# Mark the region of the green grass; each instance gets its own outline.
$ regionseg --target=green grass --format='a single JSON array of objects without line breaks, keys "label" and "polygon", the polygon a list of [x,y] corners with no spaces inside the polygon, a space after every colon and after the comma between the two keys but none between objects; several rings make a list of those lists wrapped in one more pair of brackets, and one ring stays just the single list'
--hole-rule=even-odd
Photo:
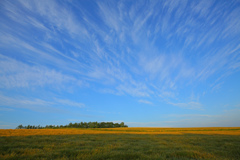
[{"label": "green grass", "polygon": [[196,135],[192,134],[178,135],[154,135],[112,134],[99,134],[95,135],[76,135],[32,136],[1,137],[0,138],[0,159],[51,159],[85,159],[89,160],[94,159],[102,160],[109,159],[127,159],[125,160],[134,159],[240,159],[240,136],[220,135]]}]

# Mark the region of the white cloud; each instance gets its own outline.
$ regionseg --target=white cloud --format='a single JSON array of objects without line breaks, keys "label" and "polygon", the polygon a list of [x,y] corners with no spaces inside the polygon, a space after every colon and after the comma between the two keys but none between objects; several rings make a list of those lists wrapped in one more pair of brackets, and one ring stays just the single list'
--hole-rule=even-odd
[{"label": "white cloud", "polygon": [[176,94],[174,92],[168,91],[162,91],[159,96],[162,98],[174,98]]},{"label": "white cloud", "polygon": [[0,111],[14,111],[14,109],[5,107],[0,107]]},{"label": "white cloud", "polygon": [[67,33],[71,35],[73,38],[75,35],[86,36],[88,34],[86,30],[82,25],[74,16],[71,11],[66,8],[62,8],[64,7],[60,5],[54,1],[40,1],[42,2],[36,1],[29,1],[33,7],[31,11],[37,13],[49,21],[47,22],[53,26],[51,27],[56,27],[58,31],[63,32],[67,31]]},{"label": "white cloud", "polygon": [[149,101],[145,100],[142,100],[142,99],[137,102],[150,105],[153,105],[153,103]]},{"label": "white cloud", "polygon": [[7,96],[1,94],[0,97],[0,106],[6,106],[16,108],[29,109],[35,111],[42,112],[46,112],[50,111],[50,112],[54,110],[57,111],[57,110],[51,107],[54,103],[52,102],[46,101],[39,99],[26,99],[23,97],[17,97],[19,98],[13,97],[15,98]]},{"label": "white cloud", "polygon": [[12,110],[5,107],[3,106],[6,106],[16,108],[20,108],[27,109],[39,112],[62,112],[64,111],[60,108],[63,106],[68,107],[65,109],[73,108],[71,107],[84,108],[85,106],[85,104],[73,101],[66,99],[58,99],[48,100],[44,100],[37,98],[29,98],[21,96],[6,96],[2,94],[0,94],[0,106],[2,106],[0,109],[1,111],[1,108],[7,110],[5,109]]},{"label": "white cloud", "polygon": [[77,102],[75,102],[65,99],[55,99],[55,103],[56,102],[61,105],[74,107],[83,108],[85,107],[85,104]]},{"label": "white cloud", "polygon": [[124,94],[124,93],[128,94],[132,96],[143,97],[149,97],[152,92],[153,91],[149,90],[143,83],[142,85],[140,84],[132,85],[134,84],[126,84],[124,85],[120,85],[116,88],[118,92],[118,93],[122,94],[120,93]]},{"label": "white cloud", "polygon": [[200,110],[204,109],[202,108],[202,104],[198,102],[194,102],[182,103],[177,103],[167,102],[170,104],[181,108],[190,109]]},{"label": "white cloud", "polygon": [[[114,29],[117,32],[119,32],[120,29],[118,28],[122,26],[121,23],[120,19],[119,18],[119,14],[116,9],[113,8],[115,7],[111,6],[115,4],[110,5],[106,6],[108,5],[104,4],[100,1],[98,1],[99,12],[102,17],[102,18],[106,24],[107,24],[110,29]],[[109,16],[110,15],[112,16]]]},{"label": "white cloud", "polygon": [[[21,54],[22,62],[1,56],[0,84],[2,88],[8,88],[38,86],[62,86],[66,84],[83,85],[82,79],[91,83],[96,83],[104,86],[103,88],[111,88],[108,93],[120,95],[126,94],[133,96],[146,97],[159,94],[162,99],[177,98],[180,90],[191,82],[196,85],[209,79],[218,74],[233,72],[239,70],[240,62],[238,37],[240,32],[239,28],[238,7],[228,11],[221,3],[213,7],[210,1],[193,2],[170,0],[163,2],[133,2],[128,6],[122,2],[114,2],[105,3],[101,1],[97,2],[95,7],[97,15],[77,5],[73,5],[78,9],[76,14],[71,6],[76,3],[72,2],[69,7],[67,3],[57,3],[57,1],[19,1],[20,6],[9,1],[3,1],[3,13],[10,18],[16,25],[5,25],[1,32],[1,49],[10,50],[17,53],[7,55],[11,58]],[[202,104],[192,101],[187,103],[172,103],[172,105],[191,109],[200,109]],[[216,45],[223,41],[227,40],[222,46]],[[33,37],[32,33],[42,33]],[[232,2],[225,5],[233,5],[237,2]],[[219,47],[211,48],[212,43]],[[53,66],[53,70],[45,66]],[[103,90],[100,86],[97,90]],[[0,54],[9,54],[1,52]]]},{"label": "white cloud", "polygon": [[67,75],[65,75],[52,69],[49,69],[45,67],[41,66],[32,66],[1,55],[0,56],[0,69],[1,67],[0,76],[0,83],[1,88],[6,88],[27,87],[42,87],[48,85],[49,85],[61,88],[61,87],[65,88],[64,84],[68,83],[75,83],[73,84],[78,85],[83,84],[78,80],[74,77]]}]

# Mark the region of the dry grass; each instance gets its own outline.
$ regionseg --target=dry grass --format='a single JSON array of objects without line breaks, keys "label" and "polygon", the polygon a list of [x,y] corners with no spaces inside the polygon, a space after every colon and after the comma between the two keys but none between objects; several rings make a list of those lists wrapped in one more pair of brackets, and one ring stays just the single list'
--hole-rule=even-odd
[{"label": "dry grass", "polygon": [[1,129],[0,132],[0,136],[20,136],[41,135],[69,135],[88,134],[157,134],[188,134],[193,134],[220,135],[240,135],[240,127],[216,127],[196,128],[138,128],[132,127],[130,128],[106,128],[86,129]]},{"label": "dry grass", "polygon": [[0,130],[0,159],[12,160],[39,159],[57,159],[61,160],[66,159],[77,160],[81,159],[86,160],[104,160],[108,159],[115,160],[121,159],[122,160],[134,159],[138,160],[143,159],[155,160],[176,159],[196,159],[231,160],[240,160],[240,127],[235,127],[233,128],[107,128],[85,129],[27,129],[5,130]]}]

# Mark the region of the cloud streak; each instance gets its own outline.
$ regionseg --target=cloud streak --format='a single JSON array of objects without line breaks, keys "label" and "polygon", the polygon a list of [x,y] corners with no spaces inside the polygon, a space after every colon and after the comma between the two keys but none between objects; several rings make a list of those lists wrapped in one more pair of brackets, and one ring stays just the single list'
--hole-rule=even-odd
[{"label": "cloud streak", "polygon": [[[55,65],[55,67],[60,67],[60,64],[67,66],[71,63],[71,67],[63,69],[75,73],[74,77],[84,76],[85,78],[100,82],[107,81],[115,85],[115,91],[136,96],[149,96],[149,93],[140,93],[139,87],[132,83],[134,81],[145,86],[146,90],[151,90],[148,81],[138,79],[146,76],[160,90],[167,88],[168,92],[180,88],[182,81],[193,81],[206,80],[210,77],[223,70],[229,71],[238,69],[239,55],[235,55],[234,60],[228,50],[220,51],[225,48],[219,48],[216,50],[207,50],[202,49],[202,56],[198,57],[201,63],[191,64],[195,59],[190,56],[191,52],[199,51],[200,47],[205,46],[209,46],[203,43],[213,44],[230,36],[238,38],[234,35],[239,34],[238,27],[239,24],[235,17],[239,9],[232,10],[231,13],[220,4],[216,6],[208,2],[187,2],[181,3],[178,1],[156,2],[133,4],[128,7],[122,1],[109,3],[97,2],[95,6],[99,14],[99,21],[104,22],[99,26],[93,19],[91,14],[86,10],[80,10],[78,18],[72,10],[56,2],[18,1],[21,5],[20,8],[10,2],[4,1],[4,7],[6,16],[10,17],[15,23],[24,26],[31,25],[35,31],[43,31],[44,37],[38,37],[45,41],[47,37],[53,37],[44,42],[38,43],[33,41],[34,45],[30,43],[22,41],[22,39],[29,39],[29,34],[24,35],[10,34],[14,31],[10,29],[1,42],[6,42],[6,40],[17,47],[23,47],[33,52],[38,54],[43,58],[42,62],[46,60]],[[173,54],[165,53],[173,44],[176,46],[180,45],[179,38],[186,42],[183,48],[177,47],[176,51],[172,50]],[[71,46],[72,52],[66,52],[64,47],[57,47],[55,42],[62,44],[65,43]],[[237,44],[230,41],[225,46],[233,49],[232,51],[238,53],[240,48],[233,48]],[[89,50],[79,47],[79,43],[93,48]],[[162,13],[160,8],[156,13],[152,12],[158,6],[166,10]],[[163,51],[155,44],[162,40]],[[217,11],[219,8],[224,12],[219,15],[212,11],[213,10]],[[37,15],[41,17],[45,17],[46,22],[36,18]],[[229,67],[227,62],[231,59],[233,67]],[[206,22],[199,22],[200,18],[205,18]],[[228,22],[226,26],[222,26],[222,21]],[[21,17],[22,13],[27,14],[27,10],[30,14]],[[62,40],[61,38],[65,31],[67,34]],[[202,27],[202,32],[196,32],[196,27],[198,31]],[[155,81],[160,81],[162,85],[158,85]],[[130,49],[133,54],[127,54]],[[144,5],[145,11],[140,7]],[[144,41],[142,37],[148,37]],[[190,14],[185,13],[185,9]],[[104,28],[106,25],[109,29]]]},{"label": "cloud streak", "polygon": [[54,70],[49,69],[43,66],[32,66],[1,55],[0,56],[0,65],[1,69],[0,74],[0,83],[1,88],[5,88],[32,87],[36,86],[38,87],[42,87],[48,85],[54,86],[56,87],[63,86],[63,84],[69,83],[73,83],[80,86],[82,82],[74,77],[67,75],[65,75],[60,72],[58,72]]},{"label": "cloud streak", "polygon": [[195,102],[181,103],[174,103],[170,102],[168,103],[174,106],[180,107],[185,109],[189,109],[202,110],[203,108],[202,109],[202,104],[198,103],[200,102]]},{"label": "cloud streak", "polygon": [[[10,111],[14,110],[12,108],[25,109],[27,109],[39,112],[63,112],[62,106],[68,107],[72,107],[83,108],[86,106],[82,103],[76,102],[66,99],[57,99],[49,101],[50,100],[44,100],[36,98],[32,98],[32,99],[21,96],[15,97],[11,97],[0,94],[0,106],[4,107],[2,109],[6,111]],[[3,106],[11,107],[11,108],[7,108]]]},{"label": "cloud streak", "polygon": [[153,103],[149,101],[145,100],[142,100],[142,99],[137,102],[150,105],[153,105]]}]

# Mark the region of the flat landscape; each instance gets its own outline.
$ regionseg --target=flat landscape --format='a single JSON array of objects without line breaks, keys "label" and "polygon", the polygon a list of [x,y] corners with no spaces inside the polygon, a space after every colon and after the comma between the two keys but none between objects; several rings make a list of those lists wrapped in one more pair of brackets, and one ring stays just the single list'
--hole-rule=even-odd
[{"label": "flat landscape", "polygon": [[124,160],[230,160],[240,160],[240,0],[0,0],[0,160]]},{"label": "flat landscape", "polygon": [[80,129],[5,129],[0,130],[0,159],[240,159],[240,127],[230,127],[224,128],[213,127],[215,128],[102,128]]}]

